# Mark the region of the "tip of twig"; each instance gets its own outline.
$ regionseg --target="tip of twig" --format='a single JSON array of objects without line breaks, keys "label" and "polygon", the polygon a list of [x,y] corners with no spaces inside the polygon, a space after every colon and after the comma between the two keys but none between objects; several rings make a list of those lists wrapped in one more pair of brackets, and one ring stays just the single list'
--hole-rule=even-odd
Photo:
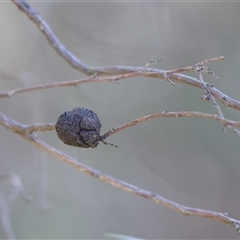
[{"label": "tip of twig", "polygon": [[165,80],[169,82],[171,82],[169,83],[173,86],[175,86],[175,84],[169,77],[167,73],[164,73]]},{"label": "tip of twig", "polygon": [[223,123],[222,130],[224,134],[228,135],[228,133],[226,129],[226,127]]},{"label": "tip of twig", "polygon": [[240,136],[240,131],[237,129],[235,128],[232,130]]},{"label": "tip of twig", "polygon": [[163,59],[164,58],[157,59],[153,56],[150,60],[151,61],[148,61],[145,65],[145,67],[149,67],[151,65],[155,63],[161,62]]},{"label": "tip of twig", "polygon": [[117,145],[113,143],[105,141],[104,139],[100,137],[99,142],[100,140],[103,144],[113,146],[116,148],[117,148]]},{"label": "tip of twig", "polygon": [[168,78],[167,81],[170,82],[171,85],[174,86],[175,86],[175,83],[171,80]]}]

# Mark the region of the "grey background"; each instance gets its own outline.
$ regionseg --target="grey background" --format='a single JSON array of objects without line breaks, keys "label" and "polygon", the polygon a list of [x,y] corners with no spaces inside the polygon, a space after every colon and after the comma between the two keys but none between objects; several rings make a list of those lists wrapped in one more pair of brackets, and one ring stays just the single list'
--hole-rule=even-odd
[{"label": "grey background", "polygon": [[[240,3],[223,3],[177,2],[173,3],[159,2],[31,2],[32,6],[37,9],[66,47],[87,64],[95,66],[116,65],[144,66],[152,56],[165,59],[152,67],[168,70],[191,65],[207,58],[223,55],[226,60],[209,65],[220,79],[203,76],[207,82],[214,83],[216,87],[231,97],[239,99],[240,47]],[[233,228],[217,221],[194,217],[187,217],[148,200],[120,190],[86,175],[48,155],[1,127],[0,132],[0,171],[13,171],[20,176],[28,192],[35,197],[35,201],[27,205],[20,197],[10,204],[12,224],[17,238],[78,238],[96,239],[103,238],[105,233],[115,233],[150,239],[186,239],[190,238],[213,239],[238,238]],[[57,137],[55,132],[39,133],[40,137],[53,146],[84,163],[105,173],[145,189],[156,192],[165,197],[184,205],[227,213],[232,217],[240,219],[240,187],[239,136],[231,132],[225,135],[220,124],[210,120],[194,118],[170,118],[152,120],[113,135],[108,140],[118,144],[118,149],[101,144],[95,149],[83,150],[64,145]],[[34,122],[44,123],[55,122],[60,114],[75,107],[84,106],[96,112],[102,123],[102,133],[138,117],[161,111],[200,111],[214,113],[215,109],[210,102],[202,102],[200,98],[203,92],[192,87],[177,83],[175,87],[162,80],[138,77],[121,81],[120,85],[108,83],[90,83],[74,87],[58,88],[21,94],[0,101],[0,110],[20,122],[30,124]],[[45,38],[32,22],[10,2],[0,2],[0,81],[1,91],[27,86],[52,82],[79,79],[85,76],[70,67],[49,45]],[[37,182],[38,176],[44,173],[49,175],[47,195],[47,203],[35,193],[39,186]],[[226,117],[238,120],[239,113],[220,105]],[[50,209],[44,215],[40,209],[48,204]],[[0,228],[0,238],[4,237]]]}]

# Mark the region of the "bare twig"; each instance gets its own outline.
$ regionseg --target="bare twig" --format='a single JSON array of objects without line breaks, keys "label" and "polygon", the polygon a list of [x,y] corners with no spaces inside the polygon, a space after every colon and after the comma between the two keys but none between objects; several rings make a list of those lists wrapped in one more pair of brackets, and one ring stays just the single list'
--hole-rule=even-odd
[{"label": "bare twig", "polygon": [[[180,68],[168,71],[167,74],[169,75],[177,73],[185,72],[196,71],[202,70],[204,69],[200,69],[207,63],[221,60],[224,60],[224,57],[222,56],[218,57],[216,57],[204,60],[198,63],[188,67]],[[209,71],[208,73],[212,73],[211,74],[214,72]]]},{"label": "bare twig", "polygon": [[123,74],[115,76],[105,77],[100,77],[92,76],[78,80],[74,80],[61,82],[55,82],[47,84],[38,85],[29,87],[24,87],[12,90],[5,92],[0,92],[0,98],[10,97],[17,94],[22,93],[30,92],[31,91],[42,90],[59,87],[73,86],[77,86],[79,84],[95,82],[111,82],[115,83],[120,80],[133,77],[142,76],[150,76],[155,77],[153,76],[158,76],[162,73],[156,72],[148,72],[138,71],[136,72],[129,73],[127,74]]},{"label": "bare twig", "polygon": [[[142,76],[164,79],[164,75],[166,71],[156,69],[156,73],[151,71],[149,72],[144,72],[144,68],[133,67],[133,69],[137,69],[136,72],[109,77],[92,77],[86,78],[79,80],[68,81],[62,82],[56,82],[48,84],[43,85],[39,85],[31,87],[26,87],[20,88],[6,92],[0,92],[0,98],[9,97],[14,95],[20,93],[28,92],[42,89],[46,89],[58,87],[69,86],[75,86],[78,84],[90,82],[115,82],[124,79],[133,77]],[[208,90],[211,94],[223,104],[231,108],[238,110],[240,110],[240,101],[233,99],[226,95],[216,88],[211,85]],[[193,86],[193,87],[202,88],[202,83],[198,79],[188,76],[181,74],[171,74],[170,77],[172,81],[183,83]]]},{"label": "bare twig", "polygon": [[214,86],[211,86],[205,82],[204,82],[202,73],[212,74],[213,76],[214,77],[219,78],[217,77],[216,77],[213,71],[210,71],[208,67],[204,66],[204,64],[211,62],[217,61],[219,60],[223,60],[224,58],[225,57],[221,56],[219,57],[218,57],[207,59],[196,64],[188,67],[182,68],[180,68],[166,72],[165,78],[166,76],[167,80],[171,74],[183,72],[194,71],[198,73],[201,84],[205,94],[202,97],[203,100],[211,100],[213,103],[217,113],[219,117],[224,118],[224,116],[220,108],[211,92],[208,89]]},{"label": "bare twig", "polygon": [[123,190],[151,200],[157,203],[181,213],[188,216],[195,216],[213,219],[230,225],[239,231],[240,221],[227,216],[225,213],[210,211],[202,209],[193,208],[182,205],[167,199],[163,197],[156,193],[143,189],[120,180],[113,177],[100,172],[79,162],[80,161],[67,155],[47,144],[43,141],[35,134],[24,133],[24,129],[21,131],[17,131],[14,129],[20,129],[23,125],[8,117],[2,113],[0,113],[0,124],[12,132],[17,133],[23,138],[37,147],[64,162],[85,173],[109,184],[115,187]]},{"label": "bare twig", "polygon": [[198,72],[200,81],[202,82],[202,87],[204,91],[204,97],[201,98],[204,100],[208,100],[212,101],[216,110],[218,116],[222,118],[224,118],[224,116],[221,109],[217,103],[213,95],[210,93],[209,88],[211,88],[211,86],[205,82],[204,82],[202,74],[202,72],[200,69]]},{"label": "bare twig", "polygon": [[113,128],[103,135],[102,134],[102,139],[106,139],[107,138],[111,135],[115,133],[125,129],[136,125],[143,122],[147,121],[151,119],[154,119],[162,117],[199,117],[206,118],[218,121],[225,125],[225,126],[229,126],[231,128],[236,128],[240,126],[240,122],[237,122],[230,120],[225,119],[213,114],[210,114],[192,111],[169,112],[168,112],[164,111],[162,112],[153,114],[142,117],[139,118],[127,123],[115,128]]},{"label": "bare twig", "polygon": [[208,63],[216,61],[222,60],[225,58],[222,56],[218,57],[216,57],[204,60],[196,64],[196,66],[202,66]]},{"label": "bare twig", "polygon": [[149,67],[151,65],[162,61],[162,57],[161,59],[157,59],[153,56],[145,65],[145,67]]},{"label": "bare twig", "polygon": [[28,125],[23,126],[24,131],[29,132],[27,133],[31,133],[37,131],[47,131],[54,130],[55,128],[55,124],[53,123],[44,124],[40,124],[34,123],[36,124]]}]

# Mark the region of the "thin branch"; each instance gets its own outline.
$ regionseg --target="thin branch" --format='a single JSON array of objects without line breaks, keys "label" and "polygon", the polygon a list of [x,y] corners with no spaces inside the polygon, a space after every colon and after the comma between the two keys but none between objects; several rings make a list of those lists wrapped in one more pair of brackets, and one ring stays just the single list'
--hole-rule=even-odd
[{"label": "thin branch", "polygon": [[35,134],[31,134],[22,132],[16,132],[15,129],[21,128],[22,124],[21,124],[1,113],[0,114],[0,124],[12,132],[17,133],[23,138],[37,147],[62,161],[83,172],[102,181],[115,187],[123,190],[151,200],[157,203],[188,216],[196,216],[205,218],[209,218],[215,220],[228,224],[233,227],[239,232],[240,221],[227,216],[227,214],[223,213],[194,208],[188,207],[167,199],[163,197],[158,194],[138,187],[125,182],[103,173],[79,162],[79,160],[71,157],[54,148],[43,141]]},{"label": "thin branch", "polygon": [[162,112],[153,114],[145,116],[139,118],[134,120],[115,128],[113,128],[100,137],[103,139],[104,139],[108,138],[111,135],[127,128],[132,127],[138,124],[149,120],[158,118],[163,117],[199,117],[206,118],[214,120],[221,122],[224,126],[228,126],[230,128],[236,128],[240,126],[240,122],[237,122],[223,118],[220,117],[214,114],[210,114],[193,111],[188,111],[172,112],[168,112],[164,111]]},{"label": "thin branch", "polygon": [[[169,76],[171,74],[172,74],[184,72],[197,71],[199,71],[199,68],[203,67],[206,64],[210,62],[218,61],[220,60],[224,60],[224,57],[222,56],[218,57],[216,57],[204,60],[198,63],[191,66],[187,67],[180,68],[168,71]],[[211,73],[211,74],[214,72],[209,71],[206,73]]]},{"label": "thin branch", "polygon": [[25,87],[19,88],[5,92],[0,92],[0,98],[10,97],[17,94],[29,92],[38,90],[42,90],[59,87],[73,86],[77,86],[79,84],[97,82],[111,82],[115,83],[120,80],[133,77],[142,76],[150,76],[154,77],[158,76],[162,73],[160,72],[151,72],[137,71],[139,72],[134,72],[126,74],[116,75],[118,76],[102,77],[96,77],[96,75],[95,75],[85,78],[79,80],[75,80],[60,82],[56,82],[45,84],[28,87]]},{"label": "thin branch", "polygon": [[[78,80],[69,81],[61,82],[56,82],[48,84],[20,88],[8,91],[9,92],[0,92],[0,98],[8,97],[12,96],[16,94],[27,92],[43,89],[47,89],[51,88],[67,86],[75,86],[78,84],[90,82],[116,82],[122,79],[130,78],[132,77],[143,76],[156,78],[163,79],[165,78],[166,71],[155,69],[146,69],[151,72],[144,72],[144,68],[133,67],[132,71],[137,68],[137,72],[133,72],[131,73],[108,77],[90,77]],[[240,110],[240,101],[233,99],[226,95],[216,88],[210,85],[208,89],[209,92],[224,105],[237,110]],[[202,89],[202,82],[197,79],[186,75],[180,74],[173,74],[169,76],[172,81],[186,84]],[[151,71],[156,70],[156,73]]]},{"label": "thin branch", "polygon": [[204,100],[209,100],[213,102],[211,103],[213,103],[216,110],[218,116],[222,118],[224,118],[224,116],[220,107],[217,103],[213,95],[210,93],[209,89],[210,85],[205,82],[204,82],[202,74],[202,72],[200,69],[198,72],[200,81],[202,82],[202,87],[204,91],[204,97],[201,98]]},{"label": "thin branch", "polygon": [[217,77],[216,77],[213,71],[209,71],[211,70],[207,67],[203,65],[210,62],[218,61],[219,60],[223,60],[224,58],[225,57],[221,56],[219,57],[218,57],[207,59],[196,64],[188,67],[180,68],[173,70],[168,71],[165,76],[168,80],[170,74],[172,74],[182,72],[194,71],[198,73],[200,82],[205,94],[202,96],[202,100],[211,100],[213,103],[217,113],[219,117],[224,118],[224,116],[219,106],[214,97],[209,90],[212,86],[208,84],[203,80],[203,76],[202,73],[212,74],[213,76],[214,77],[219,78]]},{"label": "thin branch", "polygon": [[163,59],[161,58],[162,59],[157,59],[153,56],[145,65],[145,67],[148,67],[153,64],[161,62]]},{"label": "thin branch", "polygon": [[216,61],[222,60],[225,58],[222,56],[218,57],[216,57],[208,59],[207,59],[196,64],[196,66],[202,66],[208,63]]},{"label": "thin branch", "polygon": [[25,132],[32,133],[38,131],[50,131],[55,129],[55,123],[41,124],[36,123],[31,125],[26,125],[22,126]]}]

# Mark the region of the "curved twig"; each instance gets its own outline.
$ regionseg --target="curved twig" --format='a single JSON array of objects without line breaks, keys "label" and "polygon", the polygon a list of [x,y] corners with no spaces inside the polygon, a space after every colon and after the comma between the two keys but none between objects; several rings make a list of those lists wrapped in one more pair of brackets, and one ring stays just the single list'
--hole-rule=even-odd
[{"label": "curved twig", "polygon": [[192,111],[169,112],[164,111],[163,112],[152,114],[145,116],[139,118],[134,120],[115,128],[113,128],[100,137],[102,137],[102,139],[106,139],[107,138],[111,135],[127,128],[134,126],[138,124],[149,120],[158,118],[163,117],[197,117],[206,118],[210,119],[215,120],[222,123],[224,126],[232,128],[236,128],[240,126],[240,122],[237,122],[223,118],[220,117],[214,114],[209,114],[200,112]]}]

